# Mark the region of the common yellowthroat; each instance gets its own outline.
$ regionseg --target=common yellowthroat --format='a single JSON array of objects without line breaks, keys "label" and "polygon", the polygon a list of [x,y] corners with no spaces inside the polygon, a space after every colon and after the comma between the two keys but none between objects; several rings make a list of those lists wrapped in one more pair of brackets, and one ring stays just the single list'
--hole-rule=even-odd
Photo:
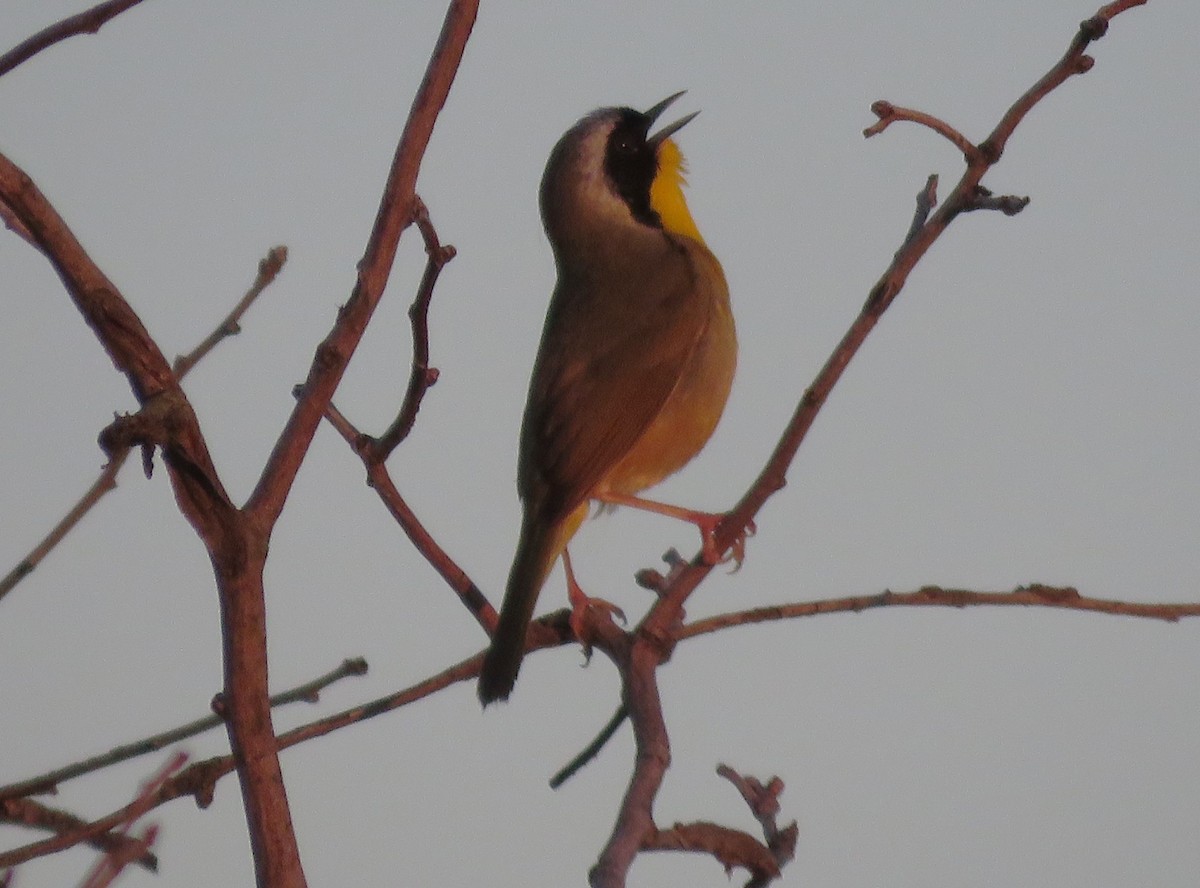
[{"label": "common yellowthroat", "polygon": [[523,503],[523,522],[498,624],[480,674],[478,692],[483,704],[508,697],[515,682],[538,594],[557,558],[563,554],[574,613],[598,602],[584,596],[573,576],[565,547],[587,514],[590,501],[639,507],[696,522],[705,535],[705,553],[714,557],[710,535],[720,517],[644,500],[635,495],[679,470],[699,452],[711,436],[726,405],[735,369],[737,346],[727,286],[721,265],[704,243],[683,197],[685,161],[671,136],[695,117],[695,112],[650,135],[653,123],[681,92],[641,112],[626,107],[600,109],[584,117],[563,135],[550,154],[540,188],[541,215],[555,257],[557,276],[530,385],[519,447],[518,490]]}]

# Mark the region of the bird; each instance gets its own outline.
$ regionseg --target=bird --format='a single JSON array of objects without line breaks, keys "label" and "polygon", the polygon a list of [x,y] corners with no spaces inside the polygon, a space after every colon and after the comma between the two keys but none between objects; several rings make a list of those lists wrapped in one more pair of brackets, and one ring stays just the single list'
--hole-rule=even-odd
[{"label": "bird", "polygon": [[676,472],[698,454],[714,432],[729,397],[737,360],[737,339],[723,267],[702,239],[684,198],[686,164],[673,136],[700,112],[694,112],[650,134],[661,114],[684,93],[679,91],[642,112],[629,107],[605,107],[584,116],[560,138],[550,154],[540,186],[540,211],[558,272],[532,374],[520,435],[517,482],[523,512],[520,533],[495,633],[483,661],[477,691],[483,705],[509,697],[516,680],[537,598],[554,563],[563,556],[576,635],[587,607],[618,608],[585,595],[575,579],[566,548],[594,501],[604,506],[632,506],[691,521],[701,529],[706,562],[719,561],[712,535],[722,516],[642,499],[636,495]]}]

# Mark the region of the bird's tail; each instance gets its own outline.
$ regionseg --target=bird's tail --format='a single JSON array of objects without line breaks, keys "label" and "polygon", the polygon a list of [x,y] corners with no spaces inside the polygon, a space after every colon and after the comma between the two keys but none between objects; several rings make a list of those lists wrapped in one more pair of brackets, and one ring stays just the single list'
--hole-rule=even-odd
[{"label": "bird's tail", "polygon": [[539,516],[526,514],[506,589],[498,625],[483,663],[478,684],[478,695],[484,706],[496,700],[507,699],[514,685],[523,657],[527,630],[532,618],[538,595],[554,563],[586,513],[586,503],[576,515],[569,515],[566,520],[548,524]]}]

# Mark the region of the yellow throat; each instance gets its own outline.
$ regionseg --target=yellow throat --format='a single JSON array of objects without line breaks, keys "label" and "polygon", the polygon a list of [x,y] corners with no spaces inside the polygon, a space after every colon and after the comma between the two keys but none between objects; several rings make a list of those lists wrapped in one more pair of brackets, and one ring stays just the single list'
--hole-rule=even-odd
[{"label": "yellow throat", "polygon": [[651,185],[650,194],[650,204],[661,220],[664,229],[670,232],[687,236],[702,244],[705,243],[690,213],[682,190],[686,183],[686,161],[673,139],[667,138],[658,148],[658,170]]}]

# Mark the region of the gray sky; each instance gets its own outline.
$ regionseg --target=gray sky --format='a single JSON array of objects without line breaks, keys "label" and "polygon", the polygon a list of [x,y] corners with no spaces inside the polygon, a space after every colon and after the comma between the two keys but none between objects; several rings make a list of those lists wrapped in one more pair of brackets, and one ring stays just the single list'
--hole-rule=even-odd
[{"label": "gray sky", "polygon": [[[1076,584],[1085,594],[1142,601],[1196,600],[1200,558],[1197,248],[1200,5],[1156,0],[1117,19],[1087,76],[1073,79],[1030,115],[985,185],[1033,198],[1018,218],[982,213],[959,220],[923,261],[822,412],[781,493],[766,506],[740,573],[714,575],[691,601],[690,617],[773,603],[941,584],[999,590],[1030,581]],[[523,398],[554,270],[536,212],[536,184],[553,141],[582,114],[605,103],[643,107],[686,87],[678,112],[704,111],[678,138],[691,166],[691,210],[730,279],[743,354],[727,415],[705,454],[655,495],[711,510],[730,506],[754,477],[797,400],[899,244],[925,176],[938,171],[947,191],[962,167],[950,145],[911,125],[863,140],[876,98],[939,113],[976,141],[1062,52],[1090,3],[948,1],[922,4],[485,4],[418,183],[442,238],[460,250],[439,284],[431,319],[432,357],[442,376],[390,468],[418,515],[495,602],[516,540],[515,449]],[[737,794],[712,772],[718,762],[787,781],[783,814],[801,821],[800,849],[785,886],[1192,886],[1200,867],[1200,724],[1196,704],[1200,628],[1046,610],[877,611],[731,631],[683,645],[661,675],[675,758],[656,811],[660,824],[701,818],[752,828]],[[442,18],[441,3],[146,3],[93,36],[65,42],[0,80],[0,147],[37,181],[170,356],[190,349],[243,293],[268,246],[288,245],[289,266],[228,342],[186,382],[226,485],[244,499],[293,404],[290,394],[350,290],[395,143]],[[611,714],[617,689],[612,667],[567,648],[529,658],[511,703],[481,714],[471,685],[284,754],[283,766],[311,885],[580,883],[609,831],[631,764],[627,729],[579,778],[555,794],[544,782]],[[4,603],[0,631],[0,781],[24,777],[201,715],[221,683],[216,600],[204,550],[175,508],[164,472],[147,482],[130,462],[115,493]],[[340,438],[320,432],[275,535],[268,573],[273,686],[284,689],[361,653],[372,671],[276,718],[281,729],[409,684],[482,647],[482,632],[387,517]],[[0,231],[0,374],[8,432],[0,438],[0,569],[6,570],[58,519],[100,469],[96,432],[135,402],[43,259],[16,237]],[[206,813],[182,800],[160,810],[162,875],[127,874],[122,886],[248,885],[253,877],[236,783],[226,778]],[[380,311],[335,401],[364,430],[379,431],[392,416],[408,373],[408,307],[424,256],[410,231]],[[646,598],[628,579],[671,546],[696,551],[691,528],[627,511],[586,524],[573,550],[584,586],[638,614]],[[93,816],[124,802],[158,758],[66,785],[54,802]],[[726,885],[711,859],[642,857],[631,885]],[[53,0],[6,0],[0,22],[0,50],[86,4]],[[19,888],[74,884],[94,856],[81,850],[20,868]],[[217,732],[186,745],[197,758],[223,750]],[[557,576],[542,594],[541,611],[566,601]],[[5,847],[33,837],[5,828]]]}]

